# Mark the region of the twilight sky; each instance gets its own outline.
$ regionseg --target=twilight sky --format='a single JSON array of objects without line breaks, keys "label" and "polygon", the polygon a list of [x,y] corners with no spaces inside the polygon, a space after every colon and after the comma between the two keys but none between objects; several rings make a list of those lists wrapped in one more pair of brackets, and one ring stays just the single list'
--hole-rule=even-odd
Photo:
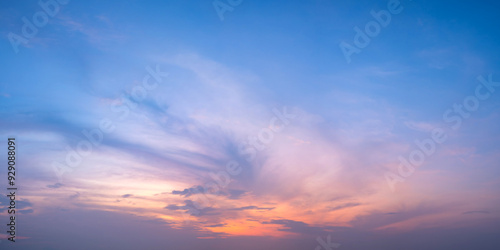
[{"label": "twilight sky", "polygon": [[[0,172],[0,249],[277,249],[289,250],[318,249],[500,249],[500,63],[499,3],[495,1],[458,1],[378,0],[340,1],[322,0],[302,1],[220,0],[188,1],[4,0],[0,2],[0,139],[7,149],[7,137],[17,138],[17,179],[16,243],[7,239],[8,208],[6,163]],[[7,163],[6,149],[0,158]]]}]

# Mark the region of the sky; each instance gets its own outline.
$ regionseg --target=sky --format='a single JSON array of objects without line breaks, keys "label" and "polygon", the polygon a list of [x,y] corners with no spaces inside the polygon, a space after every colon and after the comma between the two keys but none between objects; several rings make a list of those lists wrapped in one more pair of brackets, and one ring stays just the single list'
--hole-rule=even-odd
[{"label": "sky", "polygon": [[[492,1],[361,0],[357,1],[233,0],[188,1],[4,0],[0,2],[0,137],[4,147],[0,175],[0,249],[294,249],[500,249],[500,133],[500,34],[498,15],[500,3]],[[16,238],[7,232],[10,221],[7,159],[8,138],[16,138]]]}]

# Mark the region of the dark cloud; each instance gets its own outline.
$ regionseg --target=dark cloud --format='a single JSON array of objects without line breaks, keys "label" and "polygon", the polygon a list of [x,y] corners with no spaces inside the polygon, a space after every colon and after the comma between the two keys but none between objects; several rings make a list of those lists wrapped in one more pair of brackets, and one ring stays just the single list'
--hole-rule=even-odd
[{"label": "dark cloud", "polygon": [[272,210],[276,207],[267,208],[265,207],[249,206],[244,206],[246,207],[234,208],[229,210],[236,210],[240,211],[245,210]]},{"label": "dark cloud", "polygon": [[209,225],[205,227],[223,227],[227,225],[228,224],[224,223],[223,224],[219,224]]},{"label": "dark cloud", "polygon": [[190,188],[187,188],[181,191],[177,190],[173,190],[172,193],[172,194],[176,195],[180,195],[184,197],[188,197],[194,194],[202,193],[203,189],[203,187],[199,185],[198,186],[194,186]]},{"label": "dark cloud", "polygon": [[121,196],[123,198],[127,198],[133,196],[132,194],[125,194]]},{"label": "dark cloud", "polygon": [[[15,206],[16,208],[16,212],[27,214],[25,213],[32,213],[33,211],[32,207],[33,205],[32,203],[27,200],[17,200],[16,198],[15,202],[16,202]],[[10,205],[10,198],[4,195],[3,195],[1,196],[0,197],[0,212],[2,212],[7,211],[7,210]]]},{"label": "dark cloud", "polygon": [[329,207],[327,208],[331,211],[334,211],[342,209],[351,207],[355,207],[361,205],[361,203],[345,203],[347,204],[343,204],[338,206],[333,207]]},{"label": "dark cloud", "polygon": [[188,213],[193,216],[202,217],[200,216],[214,215],[218,215],[219,213],[214,211],[217,209],[211,207],[197,208],[193,201],[189,200],[184,201],[185,205],[183,206],[179,206],[174,204],[170,204],[163,208],[170,210],[178,211],[178,210],[182,211],[186,211]]},{"label": "dark cloud", "polygon": [[[192,187],[184,189],[185,190],[173,190],[171,193],[175,195],[179,195],[187,198],[191,196],[191,195],[200,194],[204,194],[205,192],[205,187],[204,187],[200,185],[197,185]],[[229,199],[236,200],[241,198],[247,192],[243,190],[233,189],[229,189],[226,191],[221,191],[213,193],[209,193],[212,195],[221,196],[225,196]]]},{"label": "dark cloud", "polygon": [[322,227],[315,227],[311,226],[306,223],[299,221],[290,220],[284,219],[281,219],[277,220],[272,220],[268,222],[262,222],[262,224],[271,224],[282,225],[285,227],[283,228],[278,229],[279,231],[283,231],[295,233],[303,235],[321,235],[325,233],[326,232],[337,230],[342,230],[351,229],[347,227],[334,227],[330,226]]}]

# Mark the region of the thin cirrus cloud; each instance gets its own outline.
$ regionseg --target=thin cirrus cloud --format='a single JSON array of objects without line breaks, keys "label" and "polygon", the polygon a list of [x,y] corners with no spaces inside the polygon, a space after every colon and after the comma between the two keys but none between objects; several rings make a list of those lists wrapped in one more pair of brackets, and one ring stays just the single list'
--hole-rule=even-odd
[{"label": "thin cirrus cloud", "polygon": [[[214,116],[207,119],[212,111],[207,107],[203,110],[192,109],[198,104],[177,107],[164,98],[164,105],[147,102],[128,118],[128,122],[107,138],[101,147],[77,169],[79,176],[67,173],[71,184],[48,183],[48,188],[87,190],[84,195],[72,196],[74,201],[85,207],[92,207],[117,211],[127,211],[132,214],[148,211],[151,217],[168,218],[182,225],[179,212],[188,212],[200,230],[216,233],[212,237],[219,235],[242,235],[242,230],[232,231],[230,226],[236,224],[243,228],[274,226],[277,231],[302,235],[333,231],[335,227],[348,228],[348,225],[365,230],[392,226],[406,228],[416,217],[440,214],[433,210],[424,210],[419,213],[404,213],[381,220],[377,214],[370,215],[376,207],[390,207],[389,201],[376,198],[386,196],[382,190],[386,184],[384,179],[375,177],[377,164],[381,157],[381,149],[388,148],[385,154],[389,157],[392,145],[374,141],[377,136],[388,136],[378,133],[357,140],[367,140],[363,146],[353,145],[349,135],[364,131],[364,127],[347,129],[341,134],[330,134],[331,128],[324,129],[324,121],[317,119],[315,115],[302,111],[301,118],[276,137],[266,150],[259,154],[260,159],[258,163],[247,164],[241,181],[237,177],[228,189],[213,198],[213,206],[200,208],[194,213],[191,209],[196,206],[192,200],[182,200],[178,198],[189,198],[202,190],[203,184],[210,180],[208,174],[219,170],[229,159],[241,160],[233,152],[237,148],[238,138],[244,138],[241,127],[230,123],[225,123],[223,127],[213,127],[214,120],[224,116],[224,112],[218,109],[219,103],[214,108]],[[252,124],[265,124],[265,118],[235,116],[238,122],[252,126],[250,134],[258,132],[258,127]],[[162,145],[162,141],[172,139],[181,142],[175,147]],[[262,223],[250,224],[234,221],[247,218],[256,219]],[[107,187],[104,192],[92,188],[97,182]],[[143,136],[138,140],[124,131],[135,131]],[[64,125],[69,134],[84,128],[84,125],[68,130],[68,125]],[[112,203],[119,196],[133,201]],[[169,180],[174,172],[177,177],[186,176],[179,181]],[[198,79],[208,81],[217,90],[217,85],[203,76]],[[158,186],[152,189],[145,185],[146,181]],[[159,116],[167,116],[167,124],[163,123]],[[170,107],[177,112],[175,116],[169,113]],[[354,199],[364,201],[362,207],[360,202],[349,202]],[[236,106],[243,107],[252,105],[237,103]],[[169,125],[179,126],[174,130],[168,129]],[[271,207],[265,205],[270,201],[276,204]],[[228,109],[229,117],[233,117],[234,112]],[[227,107],[233,104],[231,100],[227,100]],[[335,201],[340,195],[347,198]],[[144,210],[144,204],[148,204],[150,209]],[[225,86],[221,93],[230,91]],[[193,178],[199,178],[198,182],[189,181]],[[163,193],[161,200],[155,194]],[[328,221],[338,221],[334,224],[324,223]],[[129,160],[125,161],[116,160],[124,157]],[[150,137],[146,135],[155,133],[156,137]],[[199,68],[204,64],[196,61]],[[228,225],[223,227],[216,227],[212,225]],[[160,106],[169,106],[165,111]],[[92,193],[101,192],[101,197]],[[211,225],[203,224],[206,219]],[[73,143],[79,139],[67,140]],[[357,208],[348,212],[347,208]],[[293,143],[299,141],[310,143]],[[155,104],[154,109],[148,107]]]},{"label": "thin cirrus cloud", "polygon": [[[150,206],[149,216],[172,219],[182,225],[181,211],[190,214],[199,229],[215,233],[214,237],[224,232],[224,235],[242,235],[242,231],[217,231],[228,227],[214,227],[203,223],[202,217],[210,223],[230,226],[238,223],[241,228],[274,226],[277,231],[302,235],[333,231],[335,227],[348,228],[348,225],[365,230],[392,226],[406,228],[416,217],[440,214],[433,210],[424,210],[419,213],[404,213],[381,220],[379,215],[369,216],[376,207],[389,207],[388,201],[377,198],[386,196],[382,190],[386,184],[384,179],[374,177],[380,156],[380,149],[388,148],[386,155],[390,155],[392,145],[373,141],[377,136],[388,136],[384,134],[374,134],[362,147],[353,145],[348,135],[364,131],[363,127],[349,129],[339,135],[329,133],[330,129],[324,129],[323,121],[303,111],[298,120],[275,138],[265,151],[259,152],[260,162],[246,165],[241,180],[237,176],[229,188],[213,198],[213,206],[202,208],[193,213],[192,208],[196,206],[192,200],[182,200],[178,198],[191,198],[203,190],[203,184],[210,180],[207,174],[220,170],[229,159],[240,160],[231,148],[237,149],[238,138],[244,138],[240,127],[227,123],[221,128],[211,126],[217,115],[207,120],[202,112],[210,114],[212,110],[198,110],[190,108],[176,107],[165,99],[165,105],[175,109],[177,118],[161,108],[162,104],[152,104],[147,102],[128,118],[128,123],[111,135],[93,155],[78,168],[79,176],[68,173],[68,177],[74,187],[69,184],[47,183],[49,188],[87,190],[85,194],[70,198],[84,207],[92,207],[136,214],[140,211],[145,212],[144,203]],[[250,134],[258,132],[254,122],[265,124],[265,118],[247,117],[233,118],[254,127]],[[162,145],[163,137],[182,142],[176,147]],[[132,143],[136,140],[123,131],[141,131],[140,143]],[[96,182],[108,186],[106,193],[92,188]],[[248,224],[234,221],[247,218],[256,219],[262,223]],[[176,177],[185,176],[184,181],[168,180],[174,172]],[[165,124],[157,116],[165,116],[173,122]],[[146,180],[159,187],[152,189],[145,185]],[[119,196],[131,201],[112,202]],[[175,130],[163,128],[174,124],[179,127]],[[82,129],[82,125],[73,130],[68,128],[68,133]],[[354,199],[367,201],[362,204],[358,202],[349,202]],[[191,182],[192,177],[200,178],[198,182]],[[271,208],[265,205],[270,201],[274,204]],[[210,80],[210,85],[217,89],[217,85]],[[148,125],[149,133],[145,131],[144,123]],[[163,193],[161,200],[155,194]],[[328,221],[338,221],[334,224],[324,223]],[[203,63],[198,62],[194,65],[202,67]],[[116,160],[123,157],[129,162]],[[215,106],[216,113],[223,112]],[[92,193],[100,191],[101,197]],[[144,136],[155,133],[156,137]],[[206,80],[207,76],[202,76],[201,81]],[[236,104],[242,107],[252,105]],[[230,91],[226,87],[221,92]],[[347,208],[357,208],[348,212]],[[171,174],[162,174],[163,170]],[[138,180],[142,180],[141,184],[136,184]],[[143,123],[145,117],[149,122]],[[299,141],[310,143],[293,143]],[[177,183],[172,186],[166,183]],[[233,103],[229,100],[227,106]],[[191,112],[197,112],[195,117]],[[153,109],[147,107],[155,105]]]}]

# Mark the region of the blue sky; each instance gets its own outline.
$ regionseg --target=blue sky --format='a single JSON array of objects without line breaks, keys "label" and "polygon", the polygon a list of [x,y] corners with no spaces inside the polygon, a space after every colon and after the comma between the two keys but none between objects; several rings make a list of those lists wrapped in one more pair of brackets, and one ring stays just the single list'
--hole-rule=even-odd
[{"label": "blue sky", "polygon": [[[34,0],[0,2],[0,64],[0,135],[5,138],[15,135],[18,146],[20,205],[18,240],[13,244],[2,231],[0,245],[15,249],[65,249],[72,247],[109,249],[123,244],[122,248],[170,249],[256,249],[313,249],[319,245],[317,238],[329,236],[344,249],[444,249],[497,249],[500,243],[492,237],[499,232],[499,136],[498,132],[500,99],[495,82],[500,81],[500,31],[497,27],[499,3],[491,1],[389,1],[244,1],[219,17],[212,1],[58,1],[59,8],[27,43],[13,45],[8,36],[23,35],[23,17],[31,21],[43,8]],[[354,46],[355,26],[362,29],[375,18],[369,12],[388,11],[388,3],[402,8],[378,34],[348,62],[339,45],[343,42]],[[414,141],[432,140],[435,129],[442,129],[447,139],[442,143],[433,142],[434,150],[407,176],[402,172],[400,158],[411,161],[412,152],[423,151]],[[454,111],[454,104],[470,105],[477,99],[477,106],[463,116]],[[0,200],[0,212],[7,221],[6,200]],[[392,183],[386,179],[388,172],[405,181]],[[71,167],[68,160],[76,152],[81,158]],[[82,144],[91,145],[91,152],[77,151]],[[477,78],[494,83],[490,90]],[[132,240],[138,231],[143,232],[141,240]],[[103,123],[112,128],[112,132],[103,132]]]}]

